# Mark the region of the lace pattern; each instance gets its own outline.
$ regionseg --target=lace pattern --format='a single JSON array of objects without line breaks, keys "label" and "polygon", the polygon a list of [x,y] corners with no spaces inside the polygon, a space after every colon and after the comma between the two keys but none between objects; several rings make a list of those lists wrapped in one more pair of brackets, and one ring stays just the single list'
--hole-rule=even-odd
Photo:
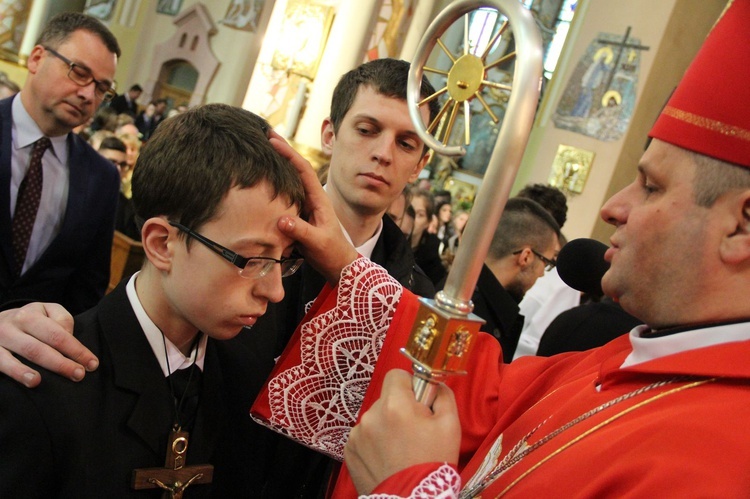
[{"label": "lace pattern", "polygon": [[411,492],[408,497],[384,494],[361,495],[358,499],[452,499],[457,498],[461,487],[461,482],[460,477],[454,468],[446,464],[431,473],[420,482]]},{"label": "lace pattern", "polygon": [[358,258],[342,271],[335,307],[309,320],[300,328],[301,364],[278,373],[269,383],[268,388],[271,416],[268,422],[274,429],[304,444],[339,460],[343,460],[343,450],[351,428],[355,422],[384,341],[386,332],[402,294],[402,286],[382,268],[365,258]]}]

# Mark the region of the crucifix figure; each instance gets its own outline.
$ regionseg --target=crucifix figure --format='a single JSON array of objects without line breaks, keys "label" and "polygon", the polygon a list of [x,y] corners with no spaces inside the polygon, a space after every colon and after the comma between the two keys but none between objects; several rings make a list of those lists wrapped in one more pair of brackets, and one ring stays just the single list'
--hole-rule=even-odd
[{"label": "crucifix figure", "polygon": [[165,464],[164,468],[141,468],[133,471],[131,486],[137,490],[145,489],[160,488],[164,490],[163,499],[181,499],[186,488],[194,484],[200,484],[211,483],[213,474],[213,465],[203,465],[185,466],[189,434],[177,428],[170,433],[168,443]]},{"label": "crucifix figure", "polygon": [[617,54],[606,84],[604,88],[605,90],[609,89],[621,59],[623,53],[626,48],[633,50],[642,50],[647,51],[650,47],[637,44],[628,43],[629,36],[632,28],[629,25],[621,42],[614,42],[599,39],[597,42],[603,44],[617,46]]}]

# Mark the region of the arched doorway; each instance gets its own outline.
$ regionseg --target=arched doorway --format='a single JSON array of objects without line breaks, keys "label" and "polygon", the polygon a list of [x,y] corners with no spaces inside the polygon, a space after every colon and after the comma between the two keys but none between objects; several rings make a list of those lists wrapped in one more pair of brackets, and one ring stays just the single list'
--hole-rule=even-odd
[{"label": "arched doorway", "polygon": [[172,60],[164,63],[161,68],[155,89],[153,99],[163,98],[168,100],[168,109],[172,109],[183,104],[187,105],[189,104],[199,76],[198,70],[190,63],[184,60]]}]

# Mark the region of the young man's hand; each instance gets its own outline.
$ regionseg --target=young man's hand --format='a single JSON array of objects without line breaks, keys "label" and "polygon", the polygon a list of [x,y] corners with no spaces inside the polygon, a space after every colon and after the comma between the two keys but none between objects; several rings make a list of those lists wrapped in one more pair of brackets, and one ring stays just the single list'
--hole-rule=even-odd
[{"label": "young man's hand", "polygon": [[276,132],[270,130],[269,138],[273,147],[293,164],[299,173],[305,189],[306,198],[304,212],[307,221],[299,217],[282,217],[278,223],[279,229],[299,243],[301,251],[306,260],[324,276],[331,284],[336,284],[339,280],[342,269],[356,259],[358,255],[355,249],[344,235],[337,217],[329,200],[309,162],[298,153]]},{"label": "young man's hand", "polygon": [[50,303],[32,303],[20,308],[0,312],[0,372],[30,388],[37,386],[41,381],[40,374],[15,358],[11,352],[74,381],[80,381],[84,376],[86,371],[94,371],[98,366],[98,359],[73,336],[73,318],[61,305]]}]

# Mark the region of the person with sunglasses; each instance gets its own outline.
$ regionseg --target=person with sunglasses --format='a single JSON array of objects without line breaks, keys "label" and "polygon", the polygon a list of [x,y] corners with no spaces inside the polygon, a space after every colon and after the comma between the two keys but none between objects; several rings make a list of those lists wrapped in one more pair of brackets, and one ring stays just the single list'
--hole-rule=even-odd
[{"label": "person with sunglasses", "polygon": [[500,221],[494,233],[491,245],[480,274],[472,300],[474,304],[474,313],[486,321],[480,329],[494,336],[501,343],[505,362],[511,362],[525,319],[519,312],[519,304],[524,295],[545,271],[555,267],[555,257],[559,249],[559,228],[553,217],[539,204],[527,198],[511,198],[507,203]]},{"label": "person with sunglasses", "polygon": [[57,302],[75,314],[94,306],[104,294],[108,284],[113,227],[120,183],[117,169],[75,134],[73,129],[89,120],[98,107],[115,95],[114,75],[120,50],[117,40],[103,24],[94,18],[78,13],[63,13],[51,19],[42,32],[27,60],[28,75],[20,94],[0,101],[1,154],[4,159],[0,164],[0,195],[2,202],[0,217],[0,311],[34,301]]}]

